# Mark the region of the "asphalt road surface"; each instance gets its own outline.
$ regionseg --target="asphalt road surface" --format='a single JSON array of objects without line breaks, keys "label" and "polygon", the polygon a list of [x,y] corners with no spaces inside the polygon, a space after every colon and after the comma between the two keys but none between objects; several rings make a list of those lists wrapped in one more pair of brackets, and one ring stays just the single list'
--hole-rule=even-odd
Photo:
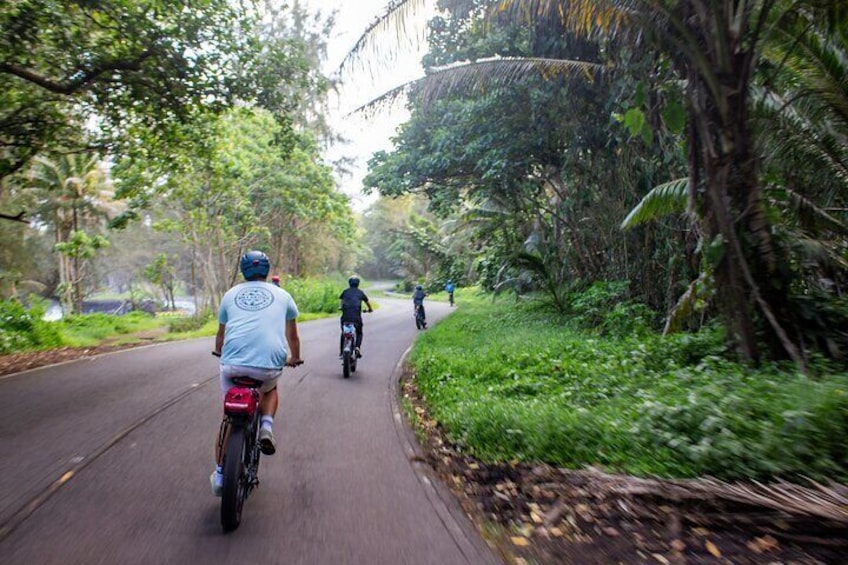
[{"label": "asphalt road surface", "polygon": [[[380,309],[365,317],[363,357],[353,378],[343,380],[338,355],[339,322],[336,318],[300,324],[304,366],[285,370],[279,384],[281,400],[275,424],[278,454],[261,459],[259,487],[246,502],[241,527],[228,535],[221,532],[219,499],[212,496],[209,485],[214,441],[221,417],[221,396],[211,338],[145,347],[0,378],[0,563],[11,564],[292,564],[469,564],[498,563],[449,494],[415,459],[412,435],[401,422],[396,395],[399,362],[416,335],[410,300],[379,299]],[[433,323],[449,311],[446,304],[428,303],[428,317]]]}]

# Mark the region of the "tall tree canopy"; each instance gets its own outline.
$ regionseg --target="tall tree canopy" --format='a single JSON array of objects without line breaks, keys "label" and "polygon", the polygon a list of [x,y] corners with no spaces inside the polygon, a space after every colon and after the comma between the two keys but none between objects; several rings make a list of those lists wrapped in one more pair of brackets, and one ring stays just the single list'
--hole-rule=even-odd
[{"label": "tall tree canopy", "polygon": [[[534,176],[553,171],[537,189],[552,195],[538,206],[553,213],[553,223],[536,220],[520,262],[558,286],[574,258],[539,251],[565,242],[583,264],[577,272],[593,278],[617,272],[603,266],[631,254],[627,244],[591,246],[584,241],[602,223],[569,224],[586,218],[579,202],[596,201],[608,214],[629,197],[616,186],[626,182],[637,196],[649,194],[639,208],[642,215],[683,188],[688,191],[688,216],[693,237],[681,238],[678,255],[710,292],[701,294],[720,312],[743,357],[756,361],[764,354],[790,357],[803,367],[810,333],[827,336],[825,350],[838,355],[848,344],[845,332],[846,313],[830,316],[846,280],[845,255],[843,124],[847,5],[828,1],[688,0],[657,2],[647,0],[440,1],[447,17],[434,22],[434,53],[442,49],[473,61],[432,70],[410,88],[425,95],[411,103],[418,114],[402,134],[397,154],[376,156],[370,184],[389,194],[418,189],[448,200],[473,194],[495,169],[494,180],[506,180],[502,198],[525,199]],[[528,77],[541,75],[549,86],[575,105],[571,119],[553,122],[560,144],[551,146],[553,159],[539,157],[516,123],[531,124],[551,103],[505,103],[528,87]],[[610,64],[605,89],[580,88],[578,80],[561,80],[563,71],[577,66],[563,66],[563,60],[579,58],[581,40],[596,47],[595,62]],[[507,57],[511,26],[524,25],[530,36],[518,59]],[[447,102],[460,99],[468,110],[495,100],[491,110],[463,123]],[[393,4],[383,19],[400,21],[426,2],[410,0]],[[831,260],[810,269],[809,245],[799,247],[799,236],[823,249]],[[428,99],[440,112],[429,119],[435,135],[415,137],[416,121],[426,120]],[[647,259],[660,241],[654,234],[636,246]],[[606,117],[618,119],[633,139],[617,134]],[[467,156],[486,144],[485,156],[503,155],[504,161]],[[507,151],[514,140],[527,149],[525,153]],[[529,165],[510,182],[506,171]],[[666,287],[648,267],[649,283]],[[692,240],[696,241],[700,264],[692,261]],[[353,51],[351,58],[367,56],[367,51]],[[648,192],[651,187],[665,182],[662,191]],[[511,135],[496,133],[501,124]],[[817,223],[802,220],[814,213]],[[469,83],[478,89],[467,97]],[[633,143],[645,144],[634,153]]]},{"label": "tall tree canopy", "polygon": [[[252,28],[251,1],[208,0],[186,3],[180,0],[109,0],[83,1],[21,0],[0,5],[0,179],[24,167],[34,155],[47,148],[74,150],[94,148],[116,152],[136,152],[172,141],[180,135],[181,126],[199,115],[221,109],[240,97],[252,97],[254,79],[250,73],[256,44],[247,32]],[[156,155],[156,151],[146,151],[148,158]]]}]

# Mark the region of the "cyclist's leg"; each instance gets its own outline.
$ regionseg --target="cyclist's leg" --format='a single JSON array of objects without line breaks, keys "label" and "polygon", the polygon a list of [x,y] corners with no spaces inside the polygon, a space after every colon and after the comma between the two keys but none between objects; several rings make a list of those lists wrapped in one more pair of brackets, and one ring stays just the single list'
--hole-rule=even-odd
[{"label": "cyclist's leg", "polygon": [[354,323],[357,333],[356,338],[356,342],[355,346],[357,349],[361,348],[362,343],[363,339],[363,324],[362,320],[360,320]]},{"label": "cyclist's leg", "polygon": [[253,376],[265,382],[260,388],[260,404],[259,404],[261,420],[259,435],[259,440],[262,453],[266,455],[273,455],[276,451],[276,442],[273,432],[273,422],[277,411],[279,400],[278,394],[277,381],[283,370],[258,370],[260,374]]},{"label": "cyclist's leg", "polygon": [[271,390],[262,393],[260,400],[260,412],[262,416],[269,416],[274,417],[278,408],[278,393],[276,383]]},{"label": "cyclist's leg", "polygon": [[[228,437],[229,427],[225,425],[225,420],[223,420],[218,434],[216,437],[215,448],[215,460],[217,465],[221,465],[227,438]],[[223,364],[219,369],[219,380],[222,392],[222,400],[226,394],[234,385],[234,384],[225,369]]]}]

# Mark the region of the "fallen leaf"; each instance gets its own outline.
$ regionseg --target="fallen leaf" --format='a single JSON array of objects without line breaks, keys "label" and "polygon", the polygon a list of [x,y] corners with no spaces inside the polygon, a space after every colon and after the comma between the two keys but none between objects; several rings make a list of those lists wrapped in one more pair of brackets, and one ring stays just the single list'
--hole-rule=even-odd
[{"label": "fallen leaf", "polygon": [[615,537],[619,536],[619,531],[612,527],[606,527],[602,529],[603,533],[611,537]]},{"label": "fallen leaf", "polygon": [[706,528],[700,527],[696,527],[692,529],[693,533],[701,537],[706,537],[709,533],[709,532]]},{"label": "fallen leaf", "polygon": [[656,559],[656,560],[664,565],[670,565],[670,564],[669,560],[660,554],[655,553],[651,555]]},{"label": "fallen leaf", "polygon": [[557,527],[556,527],[549,529],[549,532],[552,536],[557,537],[562,537],[565,535],[564,534],[563,530]]},{"label": "fallen leaf", "polygon": [[683,552],[686,548],[686,543],[679,539],[675,539],[670,544],[673,550],[677,552]]},{"label": "fallen leaf", "polygon": [[708,552],[715,557],[721,557],[722,555],[720,551],[716,545],[712,541],[706,540],[705,547]]},{"label": "fallen leaf", "polygon": [[529,542],[525,537],[519,536],[512,536],[511,539],[512,543],[517,546],[521,547],[525,547],[529,546]]},{"label": "fallen leaf", "polygon": [[756,553],[764,553],[774,551],[779,548],[779,542],[773,537],[769,535],[755,538],[747,543],[747,547],[752,551]]},{"label": "fallen leaf", "polygon": [[539,524],[544,522],[544,520],[540,515],[535,512],[531,512],[530,515],[531,519],[534,523]]}]

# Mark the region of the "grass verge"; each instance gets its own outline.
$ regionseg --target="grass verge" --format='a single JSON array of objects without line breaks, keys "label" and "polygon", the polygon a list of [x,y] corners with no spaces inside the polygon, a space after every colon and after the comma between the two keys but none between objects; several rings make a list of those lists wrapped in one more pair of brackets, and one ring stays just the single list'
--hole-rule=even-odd
[{"label": "grass verge", "polygon": [[[648,332],[599,334],[531,304],[493,303],[466,300],[456,313],[420,337],[411,355],[419,389],[428,402],[433,416],[444,426],[453,442],[485,461],[539,461],[572,468],[594,465],[610,471],[645,476],[678,477],[713,476],[724,479],[817,478],[848,479],[848,375],[820,360],[814,363],[814,377],[803,376],[788,365],[771,364],[755,369],[727,360],[722,333],[716,330],[663,338]],[[609,312],[628,325],[634,321],[615,308]]]}]

